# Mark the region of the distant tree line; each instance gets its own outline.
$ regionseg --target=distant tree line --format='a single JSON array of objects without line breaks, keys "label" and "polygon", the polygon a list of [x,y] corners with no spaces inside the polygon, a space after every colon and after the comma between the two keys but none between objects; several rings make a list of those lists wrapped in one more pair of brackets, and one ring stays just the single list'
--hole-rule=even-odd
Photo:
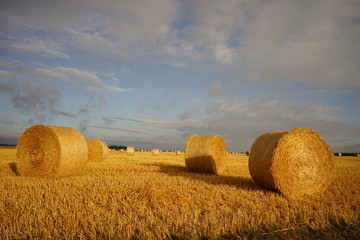
[{"label": "distant tree line", "polygon": [[119,145],[121,146],[114,145],[110,145],[109,148],[112,149],[118,150],[122,149],[126,150],[127,146],[123,146]]},{"label": "distant tree line", "polygon": [[341,156],[358,156],[358,153],[341,153]]}]

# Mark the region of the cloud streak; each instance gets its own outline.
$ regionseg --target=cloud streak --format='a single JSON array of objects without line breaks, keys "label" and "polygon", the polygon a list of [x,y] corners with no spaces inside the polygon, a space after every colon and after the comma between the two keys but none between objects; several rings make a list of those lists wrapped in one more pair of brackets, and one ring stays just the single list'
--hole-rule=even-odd
[{"label": "cloud streak", "polygon": [[16,78],[20,78],[23,76],[32,76],[40,77],[46,80],[52,79],[61,82],[75,84],[85,85],[90,86],[94,86],[88,88],[95,92],[100,91],[118,93],[127,92],[131,91],[130,88],[123,88],[116,86],[108,84],[104,81],[94,72],[89,71],[77,68],[69,67],[52,67],[46,66],[40,67],[36,67],[26,64],[22,62],[16,62],[14,63],[9,62],[1,64],[10,70],[0,70],[0,76],[4,77],[4,79]]},{"label": "cloud streak", "polygon": [[177,128],[182,129],[180,128],[197,127],[201,127],[202,125],[202,123],[201,122],[181,121],[162,121],[148,120],[150,119],[143,120],[131,119],[119,117],[115,117],[115,119],[126,121],[134,122],[142,125],[149,126],[157,127],[162,128]]},{"label": "cloud streak", "polygon": [[33,37],[29,39],[25,39],[24,41],[15,43],[10,43],[9,46],[12,49],[16,52],[23,53],[35,53],[40,55],[44,57],[59,58],[61,58],[70,59],[70,55],[66,54],[64,48],[59,45],[59,43],[54,42],[50,41],[46,41]]},{"label": "cloud streak", "polygon": [[108,126],[99,125],[89,124],[84,125],[87,127],[96,128],[111,130],[121,131],[125,132],[136,133],[140,133],[145,134],[149,132],[138,130],[131,129],[125,128],[123,128]]}]

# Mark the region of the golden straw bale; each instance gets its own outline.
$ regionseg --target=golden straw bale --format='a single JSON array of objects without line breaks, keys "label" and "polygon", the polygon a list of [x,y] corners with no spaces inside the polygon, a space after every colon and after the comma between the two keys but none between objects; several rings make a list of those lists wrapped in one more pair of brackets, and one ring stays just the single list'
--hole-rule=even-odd
[{"label": "golden straw bale", "polygon": [[95,139],[94,138],[86,140],[88,148],[88,161],[91,162],[99,162],[104,161],[107,157],[109,153],[109,149],[106,143],[98,139]]},{"label": "golden straw bale", "polygon": [[221,174],[226,166],[226,157],[227,155],[226,144],[222,136],[218,135],[198,135],[194,134],[189,137],[186,144],[185,159],[186,166],[189,171],[198,172],[210,173],[217,174]]},{"label": "golden straw bale", "polygon": [[158,149],[153,149],[152,152],[153,156],[159,156],[160,152],[160,150]]},{"label": "golden straw bale", "polygon": [[181,155],[182,153],[182,152],[178,150],[179,151],[174,152],[177,154],[175,155]]},{"label": "golden straw bale", "polygon": [[21,176],[31,177],[54,178],[76,175],[81,174],[88,156],[86,140],[78,130],[68,127],[38,125],[34,125],[26,130],[21,136],[18,142],[16,157],[17,161],[17,170]]},{"label": "golden straw bale", "polygon": [[297,128],[286,131],[276,131],[263,134],[256,139],[251,147],[249,159],[249,171],[254,181],[261,186],[272,189],[277,189],[286,196],[291,197],[299,197],[306,194],[310,195],[324,190],[330,183],[334,167],[334,163],[332,157],[332,152],[329,146],[317,132],[313,130],[304,128]]},{"label": "golden straw bale", "polygon": [[133,154],[134,156],[135,148],[132,146],[128,146],[126,149],[126,155],[132,156]]}]

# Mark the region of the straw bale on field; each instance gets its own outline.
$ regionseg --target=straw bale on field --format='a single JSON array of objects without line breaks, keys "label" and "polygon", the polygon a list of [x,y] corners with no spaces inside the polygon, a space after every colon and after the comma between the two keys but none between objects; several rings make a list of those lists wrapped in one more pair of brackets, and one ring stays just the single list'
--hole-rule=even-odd
[{"label": "straw bale on field", "polygon": [[186,166],[189,171],[198,172],[210,173],[217,174],[221,174],[226,166],[226,154],[227,156],[226,144],[222,136],[218,135],[198,135],[194,134],[189,137],[186,144],[185,159]]},{"label": "straw bale on field", "polygon": [[285,196],[294,197],[298,197],[307,194],[313,194],[322,191],[329,185],[334,167],[334,163],[332,159],[332,152],[330,148],[320,135],[314,130],[302,128],[297,128],[287,131],[276,131],[263,134],[256,139],[251,147],[249,159],[249,171],[254,181],[259,185],[267,188],[280,190]]},{"label": "straw bale on field", "polygon": [[109,149],[106,143],[98,139],[93,138],[91,139],[86,140],[88,148],[88,161],[91,162],[100,162],[104,161],[107,157],[109,153]]},{"label": "straw bale on field", "polygon": [[159,156],[160,152],[160,150],[158,149],[152,149],[152,152],[153,156]]},{"label": "straw bale on field", "polygon": [[16,156],[18,172],[21,176],[32,177],[53,178],[78,175],[82,172],[85,163],[88,157],[87,146],[86,141],[83,136],[78,130],[68,127],[38,125],[34,125],[26,130],[21,136],[18,143]]},{"label": "straw bale on field", "polygon": [[128,146],[126,149],[126,155],[132,156],[133,154],[134,156],[135,148],[132,146]]}]

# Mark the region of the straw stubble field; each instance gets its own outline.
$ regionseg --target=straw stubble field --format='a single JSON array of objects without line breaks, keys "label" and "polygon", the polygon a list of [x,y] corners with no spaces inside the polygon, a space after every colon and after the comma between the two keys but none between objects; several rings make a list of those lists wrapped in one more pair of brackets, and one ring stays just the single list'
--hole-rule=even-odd
[{"label": "straw stubble field", "polygon": [[158,156],[153,156],[151,152],[137,152],[132,156],[112,150],[104,162],[97,163],[87,162],[84,175],[50,180],[21,177],[16,174],[15,149],[0,147],[0,234],[3,239],[171,239],[210,239],[225,238],[229,239],[256,238],[331,238],[335,239],[340,237],[353,238],[360,235],[360,159],[356,157],[335,157],[335,172],[333,184],[322,194],[295,200],[289,200],[278,193],[260,188],[252,180],[248,170],[248,156],[239,154],[228,154],[228,167],[220,176],[186,172],[183,154],[177,155],[173,152],[163,152]]}]

